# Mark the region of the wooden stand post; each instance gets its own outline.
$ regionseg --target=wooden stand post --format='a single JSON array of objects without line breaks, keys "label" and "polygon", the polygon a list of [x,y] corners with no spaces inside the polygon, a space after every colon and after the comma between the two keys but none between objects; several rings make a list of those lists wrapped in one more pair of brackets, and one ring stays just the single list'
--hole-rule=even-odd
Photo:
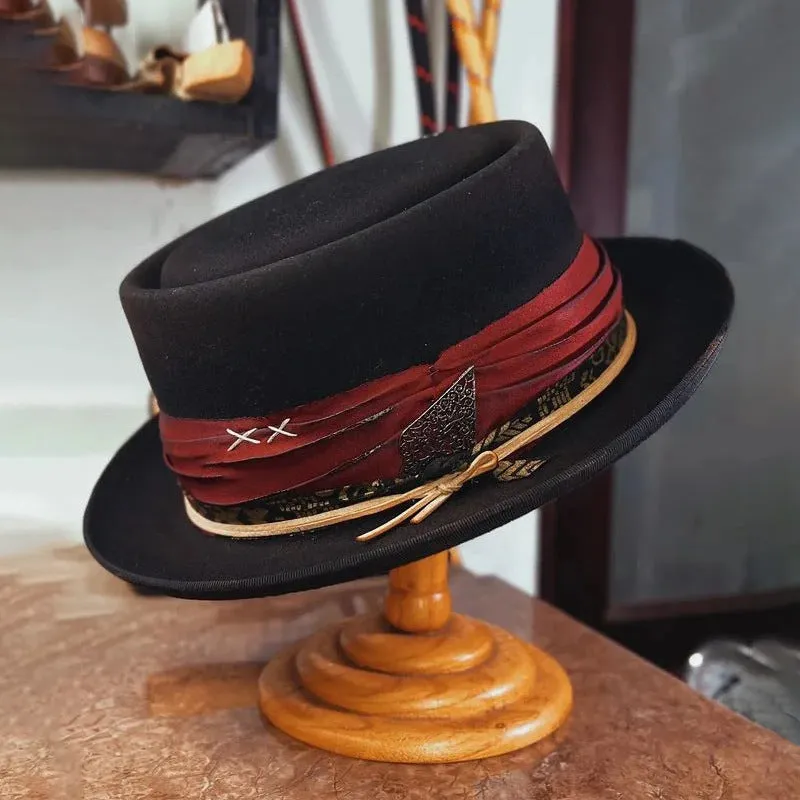
[{"label": "wooden stand post", "polygon": [[452,762],[490,757],[518,749],[547,736],[562,724],[571,709],[572,693],[568,677],[553,658],[500,628],[453,613],[447,581],[448,553],[443,553],[392,571],[383,614],[356,617],[321,631],[273,659],[262,672],[259,682],[260,707],[267,719],[279,729],[308,744],[351,757],[388,762],[425,763]]}]

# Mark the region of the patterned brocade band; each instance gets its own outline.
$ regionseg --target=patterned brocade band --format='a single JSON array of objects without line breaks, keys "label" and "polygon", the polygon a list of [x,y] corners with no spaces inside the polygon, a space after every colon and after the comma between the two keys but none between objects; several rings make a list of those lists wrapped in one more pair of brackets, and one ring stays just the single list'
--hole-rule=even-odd
[{"label": "patterned brocade band", "polygon": [[[533,398],[510,420],[496,427],[471,447],[440,458],[426,460],[418,455],[417,462],[424,467],[415,474],[310,493],[286,492],[239,504],[222,506],[205,503],[186,495],[187,510],[197,526],[217,534],[247,536],[243,531],[226,534],[221,528],[243,529],[252,526],[286,523],[339,511],[400,493],[406,493],[449,473],[465,473],[481,454],[494,451],[544,423],[550,422],[548,430],[568,418],[613,380],[630,357],[635,339],[635,326],[630,315],[624,313],[592,352],[567,374]],[[498,481],[511,481],[528,477],[545,462],[523,448],[491,464],[492,475]],[[437,421],[435,414],[426,420],[425,436],[432,441],[443,440],[453,425],[469,413],[468,407],[460,416],[445,415]],[[469,380],[468,371],[443,395],[443,399]],[[251,535],[273,535],[268,532],[257,533],[255,529]],[[313,529],[307,525],[298,525],[298,529]],[[478,472],[489,472],[486,467]]]}]

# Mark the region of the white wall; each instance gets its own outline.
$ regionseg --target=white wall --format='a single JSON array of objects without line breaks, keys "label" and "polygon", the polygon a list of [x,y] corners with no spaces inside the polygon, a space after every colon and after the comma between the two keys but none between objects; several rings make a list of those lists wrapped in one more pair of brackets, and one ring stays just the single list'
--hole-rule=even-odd
[{"label": "white wall", "polygon": [[[82,507],[101,466],[144,415],[147,386],[115,294],[124,273],[159,245],[205,219],[321,167],[296,58],[288,35],[284,35],[284,69],[280,100],[280,139],[214,183],[164,187],[146,179],[78,175],[0,176],[0,342],[0,550],[19,549],[43,538],[79,537]],[[349,0],[335,4],[301,0],[300,9],[339,161],[417,137],[416,102],[402,1],[398,0]],[[551,138],[555,53],[556,0],[507,0],[503,9],[494,84],[500,117],[529,119]],[[463,547],[464,560],[474,571],[495,573],[532,592],[537,551],[535,514]],[[140,32],[122,44],[133,53],[158,37],[155,31],[179,31],[192,1],[131,0],[131,14]],[[433,2],[430,21],[432,36],[444,41],[442,5]]]},{"label": "white wall", "polygon": [[146,417],[148,386],[117,298],[118,283],[128,270],[157,247],[209,217],[213,203],[214,185],[162,186],[150,180],[53,174],[36,176],[0,172],[0,343],[0,552],[28,546],[34,537],[79,539],[82,508],[103,465],[118,446]]}]

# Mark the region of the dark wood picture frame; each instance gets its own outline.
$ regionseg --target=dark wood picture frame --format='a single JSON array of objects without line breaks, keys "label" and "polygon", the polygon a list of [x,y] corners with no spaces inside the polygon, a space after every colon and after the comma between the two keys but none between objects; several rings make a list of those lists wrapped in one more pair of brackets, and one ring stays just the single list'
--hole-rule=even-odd
[{"label": "dark wood picture frame", "polygon": [[[613,469],[542,510],[541,527],[540,594],[546,600],[644,656],[670,669],[681,665],[692,649],[711,636],[747,637],[800,631],[800,591],[792,591],[613,608],[609,596],[611,560]],[[581,226],[594,237],[624,235],[634,34],[635,0],[561,0],[559,7],[554,156]]]}]

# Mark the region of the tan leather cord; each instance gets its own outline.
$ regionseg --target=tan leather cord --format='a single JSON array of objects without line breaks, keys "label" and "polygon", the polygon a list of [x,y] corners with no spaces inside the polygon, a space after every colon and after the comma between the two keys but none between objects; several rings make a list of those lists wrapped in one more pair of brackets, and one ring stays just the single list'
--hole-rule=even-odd
[{"label": "tan leather cord", "polygon": [[636,325],[630,314],[625,312],[627,323],[626,337],[615,358],[597,379],[580,393],[546,417],[497,447],[479,453],[464,470],[447,475],[403,493],[364,501],[353,505],[297,519],[249,525],[211,521],[202,516],[191,504],[188,498],[184,497],[187,516],[194,525],[208,533],[235,538],[256,538],[306,532],[384,512],[408,502],[413,504],[387,522],[357,537],[357,541],[365,542],[375,538],[409,520],[414,524],[423,521],[469,481],[496,469],[500,462],[537,441],[577,413],[600,394],[615,380],[629,360],[634,350],[636,341]]},{"label": "tan leather cord", "polygon": [[[464,65],[471,95],[470,122],[481,123],[495,121],[497,117],[493,93],[491,87],[491,61],[485,48],[481,33],[476,23],[472,0],[447,0],[447,7],[452,19],[453,30],[461,59]],[[487,21],[487,31],[491,32],[491,23]],[[492,15],[495,21],[497,15]]]}]

